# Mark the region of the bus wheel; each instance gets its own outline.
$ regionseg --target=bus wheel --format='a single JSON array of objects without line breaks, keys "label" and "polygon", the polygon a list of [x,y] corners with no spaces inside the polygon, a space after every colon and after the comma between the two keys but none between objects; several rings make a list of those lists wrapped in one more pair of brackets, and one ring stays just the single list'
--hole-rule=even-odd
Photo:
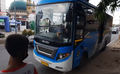
[{"label": "bus wheel", "polygon": [[82,56],[81,55],[80,63],[78,67],[79,68],[80,68],[84,67],[88,59],[87,53],[85,54],[84,52]]},{"label": "bus wheel", "polygon": [[103,48],[102,47],[101,51],[105,51],[106,50],[107,42],[108,41],[106,41]]}]

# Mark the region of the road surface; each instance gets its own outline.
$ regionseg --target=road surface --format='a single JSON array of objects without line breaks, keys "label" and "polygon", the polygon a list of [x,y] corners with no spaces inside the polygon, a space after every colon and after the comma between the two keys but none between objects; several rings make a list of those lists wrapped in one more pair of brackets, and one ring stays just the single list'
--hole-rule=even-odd
[{"label": "road surface", "polygon": [[111,39],[111,41],[117,38],[118,36],[119,38],[120,32],[117,34],[112,34]]}]

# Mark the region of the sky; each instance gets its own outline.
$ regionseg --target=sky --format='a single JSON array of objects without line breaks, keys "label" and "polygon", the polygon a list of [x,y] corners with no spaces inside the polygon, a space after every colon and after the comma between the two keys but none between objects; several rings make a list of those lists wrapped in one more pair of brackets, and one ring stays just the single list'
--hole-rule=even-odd
[{"label": "sky", "polygon": [[[120,10],[117,10],[113,13],[115,14],[111,14],[108,10],[108,14],[112,15],[114,17],[113,20],[113,24],[119,24],[120,22]],[[90,0],[90,3],[96,6],[98,5],[98,3],[102,0],[96,0],[98,1],[94,0]],[[6,0],[6,9],[8,9],[10,5],[14,0]],[[36,3],[41,0],[32,0],[32,3],[34,1]],[[27,0],[22,0],[25,1]]]}]

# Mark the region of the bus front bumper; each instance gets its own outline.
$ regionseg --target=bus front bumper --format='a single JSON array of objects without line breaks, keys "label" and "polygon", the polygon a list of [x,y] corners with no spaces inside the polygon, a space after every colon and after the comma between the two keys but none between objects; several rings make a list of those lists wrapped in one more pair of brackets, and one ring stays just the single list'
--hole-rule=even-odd
[{"label": "bus front bumper", "polygon": [[[72,65],[73,57],[73,53],[72,51],[71,55],[68,60],[67,60],[63,62],[59,62],[57,63],[51,62],[46,59],[40,57],[36,55],[36,53],[35,52],[37,51],[35,51],[33,52],[34,56],[34,57],[37,61],[49,67],[62,72],[67,72],[72,70]],[[45,63],[43,63],[43,62],[44,62]],[[46,64],[47,62],[47,65]]]}]

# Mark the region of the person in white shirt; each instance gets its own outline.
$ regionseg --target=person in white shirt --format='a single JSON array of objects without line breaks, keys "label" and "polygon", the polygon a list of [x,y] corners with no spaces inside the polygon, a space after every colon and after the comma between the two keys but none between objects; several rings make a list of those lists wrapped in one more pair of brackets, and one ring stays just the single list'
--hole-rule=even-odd
[{"label": "person in white shirt", "polygon": [[22,61],[27,58],[28,54],[28,48],[29,40],[24,36],[17,34],[12,34],[14,35],[9,35],[6,40],[5,45],[6,50],[7,50],[10,55],[10,58],[8,63],[8,67],[4,70],[0,71],[0,74],[38,74],[36,69],[32,63],[26,63]]}]

